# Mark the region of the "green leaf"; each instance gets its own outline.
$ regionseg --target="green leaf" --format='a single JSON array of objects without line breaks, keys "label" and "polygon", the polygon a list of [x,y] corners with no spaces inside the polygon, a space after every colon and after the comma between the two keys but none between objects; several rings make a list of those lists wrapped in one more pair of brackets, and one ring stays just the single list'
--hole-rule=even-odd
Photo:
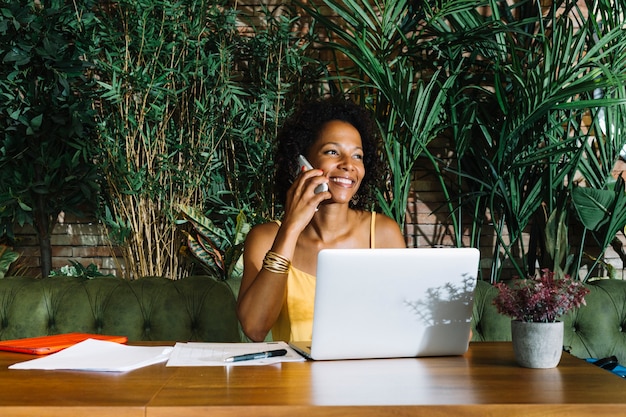
[{"label": "green leaf", "polygon": [[18,259],[20,255],[9,247],[4,245],[0,245],[0,278],[4,278],[12,263]]},{"label": "green leaf", "polygon": [[615,192],[611,190],[602,190],[593,188],[581,187],[575,187],[572,191],[572,199],[577,213],[581,221],[586,228],[595,231],[600,230],[600,228],[608,222],[611,214],[611,209],[615,202],[616,196]]},{"label": "green leaf", "polygon": [[18,201],[18,204],[21,209],[26,212],[31,212],[33,211],[32,207],[31,207],[25,203],[21,201]]},{"label": "green leaf", "polygon": [[41,114],[31,119],[30,124],[30,126],[34,131],[39,130],[40,126],[41,127],[43,119],[43,114]]}]

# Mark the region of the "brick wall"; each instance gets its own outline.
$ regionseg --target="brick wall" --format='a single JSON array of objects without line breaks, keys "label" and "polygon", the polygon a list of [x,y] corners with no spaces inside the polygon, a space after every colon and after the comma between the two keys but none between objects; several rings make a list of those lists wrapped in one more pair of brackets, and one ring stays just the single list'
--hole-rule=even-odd
[{"label": "brick wall", "polygon": [[[91,217],[81,218],[69,215],[62,215],[54,229],[51,237],[52,253],[52,268],[57,269],[70,264],[70,261],[77,261],[86,267],[90,264],[95,264],[101,273],[108,274],[121,275],[122,270],[120,252],[109,244],[103,226],[95,219]],[[29,226],[18,227],[15,231],[17,241],[14,249],[20,254],[19,267],[26,267],[26,275],[35,276],[40,276],[40,252],[36,235],[33,228]]]}]

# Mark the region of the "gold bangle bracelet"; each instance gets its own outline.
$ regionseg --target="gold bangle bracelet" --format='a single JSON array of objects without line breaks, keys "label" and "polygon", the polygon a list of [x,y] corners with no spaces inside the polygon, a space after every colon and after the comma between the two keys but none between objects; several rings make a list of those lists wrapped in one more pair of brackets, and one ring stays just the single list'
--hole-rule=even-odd
[{"label": "gold bangle bracelet", "polygon": [[291,263],[289,259],[283,256],[272,251],[268,251],[265,256],[263,263],[263,269],[273,273],[282,274],[288,273]]}]

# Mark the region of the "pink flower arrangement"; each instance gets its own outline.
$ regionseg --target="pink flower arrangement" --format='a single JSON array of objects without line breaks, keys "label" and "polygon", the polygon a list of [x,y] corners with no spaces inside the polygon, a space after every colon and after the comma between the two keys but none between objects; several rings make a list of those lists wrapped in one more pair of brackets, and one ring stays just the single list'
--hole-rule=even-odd
[{"label": "pink flower arrangement", "polygon": [[558,318],[572,309],[586,304],[584,297],[590,291],[579,281],[572,280],[568,274],[561,278],[556,278],[554,273],[545,268],[540,275],[528,279],[516,280],[512,287],[504,283],[495,283],[498,293],[493,302],[500,313],[511,317],[516,320],[527,322],[555,322]]}]

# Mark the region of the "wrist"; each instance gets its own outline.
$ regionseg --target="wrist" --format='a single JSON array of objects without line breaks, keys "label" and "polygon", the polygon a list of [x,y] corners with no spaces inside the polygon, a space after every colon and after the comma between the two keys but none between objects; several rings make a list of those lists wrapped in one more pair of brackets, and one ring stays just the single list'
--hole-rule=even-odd
[{"label": "wrist", "polygon": [[290,268],[291,264],[291,260],[288,258],[278,253],[274,252],[270,250],[266,254],[264,258],[262,268],[270,272],[278,274],[287,274]]}]

